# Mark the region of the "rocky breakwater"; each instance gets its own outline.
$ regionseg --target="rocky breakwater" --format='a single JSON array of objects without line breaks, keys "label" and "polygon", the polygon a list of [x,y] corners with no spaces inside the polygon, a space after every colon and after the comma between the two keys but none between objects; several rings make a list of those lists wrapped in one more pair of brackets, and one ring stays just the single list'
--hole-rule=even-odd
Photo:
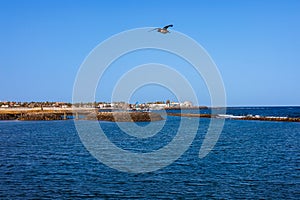
[{"label": "rocky breakwater", "polygon": [[187,117],[212,118],[226,119],[239,120],[248,120],[267,121],[271,121],[290,122],[300,122],[300,118],[282,117],[263,116],[251,116],[253,115],[246,116],[242,116],[224,115],[220,115],[214,114],[216,115],[210,114],[198,114],[180,113],[167,113],[167,115],[172,116]]},{"label": "rocky breakwater", "polygon": [[0,120],[15,120],[19,117],[17,115],[13,114],[0,114]]},{"label": "rocky breakwater", "polygon": [[94,113],[86,116],[86,120],[96,120],[103,121],[122,122],[147,122],[164,120],[164,119],[161,115],[157,113],[147,112],[100,112],[96,114]]},{"label": "rocky breakwater", "polygon": [[70,119],[79,120],[91,120],[108,121],[117,122],[115,121],[124,122],[146,122],[164,120],[164,119],[161,115],[157,113],[147,112],[126,112],[128,111],[120,112],[99,112],[95,109],[78,109],[73,110],[69,109],[69,110],[64,109],[50,110],[23,109],[6,109],[4,110],[0,110],[0,120],[14,120],[31,121],[66,120]]},{"label": "rocky breakwater", "polygon": [[0,110],[0,120],[19,120],[26,121],[49,120],[62,120],[67,119],[67,116],[72,114],[73,113],[69,110],[47,110],[47,111],[32,109],[8,109],[6,110]]},{"label": "rocky breakwater", "polygon": [[48,121],[51,120],[61,120],[63,119],[61,115],[60,114],[48,113],[27,113],[25,114],[24,114],[18,117],[18,120],[29,121],[29,120],[33,121],[44,120]]}]

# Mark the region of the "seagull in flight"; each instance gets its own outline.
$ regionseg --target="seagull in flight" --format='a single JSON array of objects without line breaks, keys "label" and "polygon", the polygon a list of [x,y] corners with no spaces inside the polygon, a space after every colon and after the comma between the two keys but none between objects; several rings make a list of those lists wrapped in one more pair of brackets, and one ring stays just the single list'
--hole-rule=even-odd
[{"label": "seagull in flight", "polygon": [[150,31],[158,30],[156,31],[159,32],[163,34],[170,33],[170,31],[168,31],[169,26],[170,27],[173,27],[172,23],[171,25],[168,25],[162,28],[156,28]]}]

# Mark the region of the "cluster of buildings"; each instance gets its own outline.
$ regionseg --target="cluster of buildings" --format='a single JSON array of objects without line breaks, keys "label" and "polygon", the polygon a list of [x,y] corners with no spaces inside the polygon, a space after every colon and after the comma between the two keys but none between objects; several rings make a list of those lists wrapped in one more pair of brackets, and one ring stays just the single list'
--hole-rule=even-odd
[{"label": "cluster of buildings", "polygon": [[182,108],[192,108],[193,106],[193,105],[190,101],[186,101],[182,103],[174,102],[159,102],[143,103],[139,103],[131,104],[123,102],[104,103],[100,103],[96,106],[100,109],[107,109],[109,108],[114,109],[133,110],[156,110]]},{"label": "cluster of buildings", "polygon": [[112,109],[133,110],[159,110],[166,109],[187,108],[191,108],[194,106],[193,105],[190,101],[186,101],[181,103],[177,102],[169,102],[171,101],[163,102],[138,103],[133,104],[122,102],[114,102],[110,103],[102,102],[80,103],[76,103],[72,104],[73,103],[57,102],[15,102],[7,101],[1,102],[0,100],[0,108],[38,108],[36,107],[43,108],[70,108],[74,107],[87,108]]}]

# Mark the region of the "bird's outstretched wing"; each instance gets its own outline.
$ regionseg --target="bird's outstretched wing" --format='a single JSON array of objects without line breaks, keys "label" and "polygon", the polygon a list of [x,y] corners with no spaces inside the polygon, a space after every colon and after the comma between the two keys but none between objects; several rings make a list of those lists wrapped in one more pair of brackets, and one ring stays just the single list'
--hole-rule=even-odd
[{"label": "bird's outstretched wing", "polygon": [[160,29],[158,28],[154,28],[156,29],[149,30],[149,32]]},{"label": "bird's outstretched wing", "polygon": [[171,25],[166,25],[168,26],[163,27],[163,29],[168,29],[169,27],[173,27],[172,23]]}]

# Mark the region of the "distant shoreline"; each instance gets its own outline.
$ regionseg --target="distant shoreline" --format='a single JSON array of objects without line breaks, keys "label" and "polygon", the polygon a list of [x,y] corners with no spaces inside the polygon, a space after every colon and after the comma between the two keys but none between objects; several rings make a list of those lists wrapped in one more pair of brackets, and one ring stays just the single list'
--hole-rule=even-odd
[{"label": "distant shoreline", "polygon": [[101,121],[136,122],[146,122],[164,120],[159,113],[143,112],[99,112],[99,109],[91,108],[80,108],[68,109],[64,108],[48,109],[22,109],[18,108],[16,109],[0,109],[0,120],[9,120],[32,121],[40,121],[63,120],[67,120],[71,119],[80,120],[97,120]]},{"label": "distant shoreline", "polygon": [[[41,108],[0,108],[0,120],[6,120],[37,121],[44,120],[42,121],[55,120],[66,120],[71,119],[80,120],[88,120],[111,121],[144,122],[164,120],[160,114],[154,112],[134,111],[122,110],[124,111],[116,110],[106,111],[102,111],[97,108]],[[295,117],[291,117],[259,116],[253,116],[249,115],[245,116],[236,116],[224,114],[220,115],[216,114],[206,114],[184,113],[173,113],[167,112],[167,116],[182,117],[214,118],[221,119],[244,120],[269,121],[292,122],[300,122],[300,118]],[[185,108],[182,110],[194,110],[200,108]],[[172,109],[168,108],[169,111],[174,110],[180,110],[180,108]]]},{"label": "distant shoreline", "polygon": [[251,120],[260,121],[268,121],[287,122],[300,122],[300,118],[283,117],[259,116],[238,116],[226,115],[208,114],[197,114],[179,113],[168,113],[169,116],[185,117],[189,117],[208,118],[216,118],[221,119],[240,120],[248,120],[253,121]]}]

